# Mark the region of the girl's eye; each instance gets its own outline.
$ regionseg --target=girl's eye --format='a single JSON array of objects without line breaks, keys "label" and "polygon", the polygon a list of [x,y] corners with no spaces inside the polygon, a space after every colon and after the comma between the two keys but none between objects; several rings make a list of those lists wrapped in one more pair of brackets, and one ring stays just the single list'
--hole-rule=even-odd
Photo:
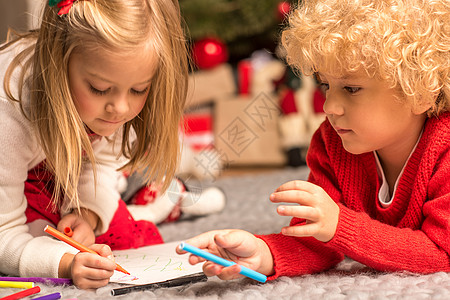
[{"label": "girl's eye", "polygon": [[109,88],[105,90],[101,91],[103,90],[99,90],[95,88],[91,85],[90,86],[90,90],[93,94],[101,96],[105,95],[109,90]]},{"label": "girl's eye", "polygon": [[131,89],[131,93],[137,95],[142,95],[146,94],[149,88],[148,87],[143,90],[137,91],[139,90]]},{"label": "girl's eye", "polygon": [[347,86],[343,88],[345,89],[345,90],[351,94],[353,94],[361,90],[361,88],[359,87],[351,87]]}]

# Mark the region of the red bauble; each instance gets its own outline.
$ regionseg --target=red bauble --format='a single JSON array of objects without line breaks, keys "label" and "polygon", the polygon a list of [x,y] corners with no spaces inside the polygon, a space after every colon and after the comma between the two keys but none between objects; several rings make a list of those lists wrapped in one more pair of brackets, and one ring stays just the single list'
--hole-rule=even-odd
[{"label": "red bauble", "polygon": [[278,17],[280,20],[284,20],[285,17],[289,14],[291,7],[290,3],[286,1],[283,1],[279,3],[277,7],[277,11]]},{"label": "red bauble", "polygon": [[225,44],[219,40],[214,38],[205,38],[194,43],[192,50],[193,54],[192,56],[194,61],[198,68],[203,69],[207,69],[212,68],[227,61],[228,59],[228,53]]}]

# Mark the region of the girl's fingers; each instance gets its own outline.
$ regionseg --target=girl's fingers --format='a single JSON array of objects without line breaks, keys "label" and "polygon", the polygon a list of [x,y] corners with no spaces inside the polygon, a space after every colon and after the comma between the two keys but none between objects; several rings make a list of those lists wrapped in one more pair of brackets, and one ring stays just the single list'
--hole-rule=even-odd
[{"label": "girl's fingers", "polygon": [[[91,274],[97,274],[94,272],[100,271],[104,271],[109,274],[109,278],[114,271],[116,267],[116,265],[114,261],[110,259],[96,254],[88,253],[78,253],[74,258],[74,264],[78,265],[79,272],[88,272]],[[99,275],[91,275],[89,276],[83,276],[85,277],[97,276]],[[93,277],[91,278],[97,278]]]},{"label": "girl's fingers", "polygon": [[96,289],[105,286],[109,283],[109,278],[105,279],[98,280],[94,280],[86,278],[76,278],[78,279],[74,279],[74,282],[78,288],[83,289]]},{"label": "girl's fingers", "polygon": [[283,202],[290,203],[294,203],[302,205],[313,205],[314,203],[315,195],[311,194],[310,192],[295,190],[289,190],[285,191],[281,191],[272,193],[269,198],[272,202],[276,203]]},{"label": "girl's fingers", "polygon": [[279,206],[277,209],[278,214],[282,216],[289,216],[308,220],[314,222],[316,222],[320,220],[320,215],[317,209],[307,206]]},{"label": "girl's fingers", "polygon": [[316,223],[311,223],[309,224],[283,227],[281,233],[284,235],[288,236],[305,237],[313,236],[315,234],[319,232],[319,225]]}]

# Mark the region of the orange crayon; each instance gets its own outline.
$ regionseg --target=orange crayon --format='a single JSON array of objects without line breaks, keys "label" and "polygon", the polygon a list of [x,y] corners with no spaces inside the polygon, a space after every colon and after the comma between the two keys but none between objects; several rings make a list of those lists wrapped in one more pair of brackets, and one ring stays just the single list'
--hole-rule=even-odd
[{"label": "orange crayon", "polygon": [[[44,229],[44,231],[58,239],[72,246],[82,252],[87,252],[98,255],[98,253],[91,249],[81,244],[74,240],[70,237],[66,235],[52,227],[47,225]],[[131,274],[118,264],[116,262],[116,270],[124,273],[128,275],[130,275]]]},{"label": "orange crayon", "polygon": [[69,237],[72,237],[73,236],[73,232],[71,228],[72,227],[65,227],[64,230],[64,234]]}]

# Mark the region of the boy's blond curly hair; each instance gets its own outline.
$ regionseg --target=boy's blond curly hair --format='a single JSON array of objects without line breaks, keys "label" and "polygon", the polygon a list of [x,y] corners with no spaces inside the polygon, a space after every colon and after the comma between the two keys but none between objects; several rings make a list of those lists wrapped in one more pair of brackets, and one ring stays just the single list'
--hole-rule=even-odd
[{"label": "boy's blond curly hair", "polygon": [[283,32],[282,42],[287,54],[288,63],[299,69],[302,73],[311,74],[321,68],[338,72],[352,72],[362,67],[372,76],[391,82],[393,87],[398,87],[412,102],[415,107],[426,105],[431,107],[428,112],[429,115],[437,115],[450,109],[450,1],[446,0],[305,0],[290,14],[289,25]]}]

